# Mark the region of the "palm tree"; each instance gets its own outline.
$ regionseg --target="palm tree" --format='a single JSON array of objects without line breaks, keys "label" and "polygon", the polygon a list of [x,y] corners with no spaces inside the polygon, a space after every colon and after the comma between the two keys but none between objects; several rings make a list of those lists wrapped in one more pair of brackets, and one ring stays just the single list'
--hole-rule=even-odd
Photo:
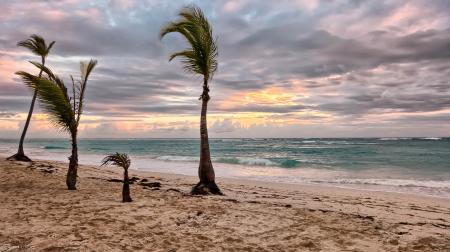
[{"label": "palm tree", "polygon": [[125,202],[132,202],[132,199],[130,195],[129,179],[128,174],[128,168],[130,167],[131,161],[127,154],[124,154],[116,152],[115,154],[111,154],[105,157],[102,161],[102,166],[105,165],[110,164],[121,167],[124,169],[123,189],[122,192],[122,201]]},{"label": "palm tree", "polygon": [[218,65],[217,58],[218,56],[217,39],[213,37],[212,29],[202,10],[194,5],[183,8],[177,15],[181,18],[175,22],[171,22],[161,29],[160,34],[161,40],[167,33],[179,33],[186,39],[189,44],[188,48],[170,55],[169,60],[170,61],[179,56],[186,72],[199,75],[203,77],[203,91],[199,99],[202,103],[200,127],[200,135],[201,139],[200,148],[200,160],[198,173],[200,181],[192,190],[192,194],[222,194],[215,182],[215,175],[210,156],[209,144],[207,126],[207,105],[210,98],[208,81],[212,80],[213,76],[217,69]]},{"label": "palm tree", "polygon": [[42,64],[34,62],[32,63],[46,73],[48,77],[40,77],[21,71],[15,73],[20,76],[26,85],[30,88],[35,91],[43,109],[49,114],[49,118],[52,123],[62,131],[70,133],[72,145],[72,154],[69,158],[69,167],[66,178],[66,183],[69,190],[76,190],[76,186],[78,163],[77,134],[81,115],[83,111],[84,97],[87,83],[89,75],[97,64],[97,60],[90,60],[90,62],[80,62],[81,76],[81,80],[75,82],[71,75],[72,85],[72,96],[70,97],[63,81],[48,68]]},{"label": "palm tree", "polygon": [[[50,50],[54,46],[55,41],[53,41],[47,46],[45,41],[40,35],[32,34],[29,39],[18,42],[17,45],[29,49],[32,53],[41,57],[41,64],[45,66],[45,60]],[[32,160],[24,154],[23,144],[30,122],[33,113],[35,101],[36,100],[37,92],[35,91],[33,95],[32,101],[29,110],[25,125],[23,129],[19,143],[18,152],[13,156],[6,158],[9,160],[13,160],[30,162]],[[38,76],[41,77],[42,75],[42,69],[41,69]]]}]

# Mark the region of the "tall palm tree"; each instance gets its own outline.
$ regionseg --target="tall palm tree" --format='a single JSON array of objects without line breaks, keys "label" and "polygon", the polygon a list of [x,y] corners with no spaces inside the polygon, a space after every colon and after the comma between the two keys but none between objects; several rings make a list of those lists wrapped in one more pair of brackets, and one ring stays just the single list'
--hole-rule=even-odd
[{"label": "tall palm tree", "polygon": [[173,33],[179,33],[186,39],[189,44],[188,49],[173,53],[169,58],[169,62],[175,58],[180,57],[186,72],[203,76],[203,91],[199,99],[202,103],[200,126],[200,135],[201,139],[200,148],[200,160],[198,173],[200,181],[192,190],[192,194],[222,194],[215,182],[215,175],[211,160],[210,153],[207,126],[207,104],[210,99],[208,82],[211,80],[218,67],[217,57],[218,57],[217,39],[213,37],[211,26],[200,8],[194,5],[183,8],[177,15],[181,18],[175,22],[171,22],[161,29],[160,34],[161,40],[166,34]]},{"label": "tall palm tree", "polygon": [[105,165],[110,164],[121,167],[124,169],[123,189],[122,192],[122,201],[125,202],[132,202],[132,199],[130,195],[129,179],[128,174],[128,168],[130,167],[131,161],[127,154],[121,153],[116,152],[115,154],[111,154],[105,157],[102,161],[102,166]]},{"label": "tall palm tree", "polygon": [[75,82],[71,75],[72,85],[72,96],[69,96],[67,89],[63,81],[48,68],[42,64],[34,62],[32,63],[46,73],[48,77],[40,77],[21,71],[15,73],[20,76],[26,85],[30,88],[35,91],[43,109],[49,114],[49,118],[52,123],[62,131],[70,133],[72,145],[72,154],[69,158],[69,167],[66,178],[66,183],[69,190],[76,190],[76,186],[78,163],[77,136],[80,119],[83,109],[85,92],[89,75],[97,64],[97,60],[90,60],[90,62],[80,62],[81,76],[81,80]]},{"label": "tall palm tree", "polygon": [[[32,53],[41,57],[41,64],[45,66],[45,61],[48,54],[50,50],[56,41],[52,41],[47,47],[45,40],[39,35],[33,34],[28,39],[18,42],[17,45],[29,49]],[[37,92],[35,91],[33,95],[32,101],[30,106],[28,115],[20,138],[18,150],[16,154],[12,156],[7,158],[9,160],[13,160],[30,162],[32,160],[25,155],[23,147],[24,141],[30,122],[33,113],[35,101],[36,100]],[[42,75],[42,71],[41,69],[38,76],[41,77]]]}]

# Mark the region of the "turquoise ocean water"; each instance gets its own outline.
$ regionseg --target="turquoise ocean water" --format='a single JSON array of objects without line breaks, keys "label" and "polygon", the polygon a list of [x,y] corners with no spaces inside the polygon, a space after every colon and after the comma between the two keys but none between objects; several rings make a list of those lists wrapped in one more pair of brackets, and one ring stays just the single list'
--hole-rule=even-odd
[{"label": "turquoise ocean water", "polygon": [[[331,139],[322,138],[318,139],[210,139],[212,157],[218,178],[223,177],[300,184],[316,184],[368,190],[391,191],[450,198],[450,138],[367,138]],[[127,152],[132,158],[132,168],[135,169],[191,175],[197,175],[199,148],[199,139],[81,139],[79,143],[80,163],[98,165],[105,154],[116,152]],[[31,139],[26,142],[26,152],[33,158],[66,161],[70,153],[70,142],[65,139]],[[0,155],[14,154],[18,140],[0,139]]]}]

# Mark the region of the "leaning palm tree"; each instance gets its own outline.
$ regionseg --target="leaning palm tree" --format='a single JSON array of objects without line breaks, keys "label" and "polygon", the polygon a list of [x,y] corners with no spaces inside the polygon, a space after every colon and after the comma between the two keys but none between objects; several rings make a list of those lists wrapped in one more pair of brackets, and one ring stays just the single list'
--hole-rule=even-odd
[{"label": "leaning palm tree", "polygon": [[20,76],[26,85],[37,93],[37,96],[43,109],[49,114],[49,118],[52,123],[62,131],[70,133],[72,145],[72,154],[69,158],[69,167],[66,179],[66,183],[69,190],[76,190],[76,186],[78,163],[77,134],[81,115],[83,111],[85,92],[89,75],[97,64],[96,60],[90,60],[90,62],[80,62],[81,76],[81,80],[77,81],[71,76],[72,84],[72,96],[69,96],[67,89],[63,81],[48,68],[42,64],[34,62],[32,63],[46,73],[48,77],[40,77],[22,71],[15,73]]},{"label": "leaning palm tree", "polygon": [[[18,42],[17,45],[29,49],[32,53],[41,57],[41,64],[45,66],[45,61],[48,54],[50,50],[54,45],[55,41],[53,41],[47,46],[45,41],[40,35],[32,34],[29,39]],[[27,118],[20,138],[18,150],[16,154],[12,156],[7,158],[9,160],[13,160],[30,162],[32,160],[25,155],[23,146],[25,137],[28,129],[33,112],[34,108],[35,100],[36,100],[37,92],[35,91],[33,95],[32,101],[29,110]],[[42,75],[42,71],[41,69],[38,76],[41,77]]]},{"label": "leaning palm tree", "polygon": [[132,202],[132,199],[130,195],[129,179],[128,174],[128,168],[130,167],[131,161],[127,154],[121,153],[116,152],[115,154],[111,154],[105,157],[102,161],[102,166],[105,165],[110,164],[121,167],[124,169],[123,189],[122,190],[122,201],[125,202]]},{"label": "leaning palm tree", "polygon": [[200,148],[200,160],[198,173],[200,181],[192,190],[192,194],[222,194],[215,182],[215,175],[211,160],[210,153],[206,118],[207,114],[207,104],[210,99],[208,82],[211,80],[218,67],[217,57],[218,57],[217,39],[213,37],[211,26],[200,8],[193,5],[183,8],[178,14],[180,19],[174,22],[171,22],[161,29],[160,34],[161,40],[167,33],[179,33],[186,39],[189,44],[188,49],[173,53],[169,58],[170,61],[179,56],[186,72],[199,75],[203,77],[203,91],[199,99],[202,103],[200,127],[200,135],[201,139]]}]

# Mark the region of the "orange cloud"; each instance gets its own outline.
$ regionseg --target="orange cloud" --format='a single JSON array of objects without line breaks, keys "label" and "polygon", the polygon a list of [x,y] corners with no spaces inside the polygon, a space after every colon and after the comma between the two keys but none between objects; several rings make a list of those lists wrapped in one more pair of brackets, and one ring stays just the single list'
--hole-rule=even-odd
[{"label": "orange cloud", "polygon": [[225,109],[237,106],[244,105],[252,104],[271,105],[295,105],[296,103],[297,95],[291,93],[291,92],[282,89],[280,88],[273,87],[262,90],[249,92],[243,92],[237,93],[230,95],[230,99],[222,102],[221,107]]}]

